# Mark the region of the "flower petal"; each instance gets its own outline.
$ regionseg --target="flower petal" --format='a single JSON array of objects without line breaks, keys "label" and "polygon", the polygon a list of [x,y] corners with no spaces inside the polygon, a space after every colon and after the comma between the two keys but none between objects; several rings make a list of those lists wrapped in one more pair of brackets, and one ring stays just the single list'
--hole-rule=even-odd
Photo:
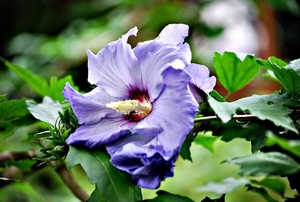
[{"label": "flower petal", "polygon": [[148,143],[150,148],[156,148],[162,151],[162,155],[167,159],[171,158],[175,152],[178,152],[187,135],[193,127],[194,121],[193,119],[198,110],[198,105],[193,96],[189,90],[188,85],[190,78],[183,70],[177,70],[170,67],[163,72],[163,76],[165,84],[164,90],[154,103],[151,113],[134,127],[134,132],[143,135],[149,135],[156,136],[153,140]]},{"label": "flower petal", "polygon": [[210,76],[210,72],[208,68],[206,66],[192,63],[184,69],[191,77],[192,78],[191,82],[196,86],[202,90],[206,93],[207,93],[211,92],[216,84],[216,79],[214,76]]},{"label": "flower petal", "polygon": [[154,149],[148,148],[144,145],[152,138],[146,137],[136,134],[132,134],[107,146],[107,150],[111,156],[111,163],[116,167],[121,170],[131,174],[133,182],[137,185],[144,188],[156,189],[160,186],[160,182],[166,178],[173,176],[173,171],[174,163],[178,156],[178,153],[169,160],[166,160],[161,156],[159,152]]},{"label": "flower petal", "polygon": [[79,124],[94,124],[100,122],[100,120],[104,118],[105,117],[113,117],[120,116],[117,112],[113,110],[106,107],[106,106],[96,102],[84,96],[72,88],[69,83],[66,83],[66,85],[63,91],[63,94],[65,98],[69,101],[74,112],[78,120]]},{"label": "flower petal", "polygon": [[119,117],[114,117],[116,118],[106,118],[100,121],[99,123],[90,125],[82,125],[73,133],[69,136],[67,140],[66,139],[67,144],[74,145],[83,146],[89,148],[96,148],[100,146],[105,145],[114,141],[120,137],[130,132],[131,124]]},{"label": "flower petal", "polygon": [[157,40],[166,44],[170,44],[177,45],[183,44],[185,37],[187,37],[189,28],[187,25],[183,24],[169,24],[164,28],[156,39]]},{"label": "flower petal", "polygon": [[152,41],[140,43],[134,48],[134,52],[140,64],[141,78],[140,80],[135,80],[139,83],[137,85],[142,87],[143,89],[147,89],[151,96],[149,101],[154,101],[161,91],[163,86],[163,79],[161,75],[162,71],[171,66],[177,69],[181,69],[190,64],[191,57],[191,53],[189,45],[185,44],[180,46],[167,45],[163,43],[154,40]]},{"label": "flower petal", "polygon": [[137,71],[138,66],[138,62],[130,46],[127,42],[129,36],[137,34],[137,28],[135,27],[129,31],[118,40],[107,45],[100,51],[95,56],[91,51],[87,50],[88,60],[88,81],[92,84],[99,86],[109,93],[111,96],[120,98],[125,99],[129,96],[128,90],[130,90],[135,83],[135,79],[132,72]]}]

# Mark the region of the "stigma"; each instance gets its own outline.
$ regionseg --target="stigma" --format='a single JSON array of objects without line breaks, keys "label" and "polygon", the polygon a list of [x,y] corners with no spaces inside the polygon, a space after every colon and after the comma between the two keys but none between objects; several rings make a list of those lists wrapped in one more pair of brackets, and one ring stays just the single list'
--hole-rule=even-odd
[{"label": "stigma", "polygon": [[107,108],[110,108],[114,110],[119,113],[121,113],[127,116],[129,117],[127,118],[134,120],[134,121],[138,121],[144,118],[151,112],[152,108],[152,104],[146,99],[142,99],[142,102],[138,100],[133,99],[129,99],[129,100],[120,101],[108,103],[106,105]]}]

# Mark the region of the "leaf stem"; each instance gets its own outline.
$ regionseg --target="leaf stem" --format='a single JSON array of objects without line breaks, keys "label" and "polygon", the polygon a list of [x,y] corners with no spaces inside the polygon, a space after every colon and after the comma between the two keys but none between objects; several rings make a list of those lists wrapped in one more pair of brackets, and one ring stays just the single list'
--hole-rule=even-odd
[{"label": "leaf stem", "polygon": [[[207,117],[202,117],[196,118],[194,119],[194,123],[203,122],[208,122],[216,120],[221,120],[216,116],[205,116]],[[257,117],[251,114],[246,114],[244,115],[234,115],[232,118],[232,119],[237,120],[251,120]]]},{"label": "leaf stem", "polygon": [[227,100],[230,98],[233,93],[232,92],[228,92],[224,99]]}]

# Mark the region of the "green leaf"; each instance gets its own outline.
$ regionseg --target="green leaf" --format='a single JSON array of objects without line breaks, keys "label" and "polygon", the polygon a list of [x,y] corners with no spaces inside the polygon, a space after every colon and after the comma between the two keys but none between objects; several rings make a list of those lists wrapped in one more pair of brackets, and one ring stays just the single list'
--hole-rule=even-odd
[{"label": "green leaf", "polygon": [[14,65],[7,61],[5,61],[5,65],[12,71],[17,74],[17,76],[23,80],[37,93],[42,97],[44,97],[46,94],[48,90],[48,85],[46,80],[39,76],[33,73],[28,69],[15,65]]},{"label": "green leaf", "polygon": [[194,141],[195,144],[200,145],[207,149],[211,152],[213,152],[213,146],[217,139],[219,139],[218,137],[214,136],[201,135],[197,135],[197,136]]},{"label": "green leaf", "polygon": [[214,62],[213,60],[215,70],[218,77],[219,82],[231,93],[235,92],[241,89],[253,79],[259,72],[260,67],[253,56],[249,55],[244,55],[242,56],[232,52],[224,52],[223,56],[216,52],[214,56]]},{"label": "green leaf", "polygon": [[241,165],[241,169],[239,171],[240,174],[244,175],[257,176],[264,175],[268,176],[273,175],[285,175],[292,174],[300,170],[300,164],[295,161],[295,160],[288,156],[279,152],[274,152],[262,153],[258,152],[251,155],[246,156],[242,157],[238,157],[231,159],[226,160],[225,162]]},{"label": "green leaf", "polygon": [[278,201],[269,196],[268,192],[263,188],[259,188],[249,185],[248,188],[249,191],[251,191],[255,192],[259,194],[268,202],[278,202]]},{"label": "green leaf", "polygon": [[214,199],[210,199],[209,197],[205,197],[201,202],[225,202],[225,194],[223,194],[220,198]]},{"label": "green leaf", "polygon": [[260,181],[252,180],[251,179],[251,183],[256,184],[254,185],[259,185],[270,189],[276,192],[282,196],[284,195],[285,189],[285,185],[280,179],[264,178],[264,179]]},{"label": "green leaf", "polygon": [[192,162],[191,154],[190,149],[192,143],[194,139],[194,135],[193,131],[191,131],[186,138],[180,150],[180,155],[184,160],[188,160]]},{"label": "green leaf", "polygon": [[65,100],[65,99],[62,94],[63,88],[64,90],[65,85],[67,82],[70,83],[71,86],[73,86],[76,91],[79,88],[75,87],[74,86],[74,83],[72,77],[69,75],[63,78],[59,79],[56,77],[54,77],[54,76],[50,78],[50,83],[49,88],[47,94],[50,97],[54,100],[60,101],[61,102]]},{"label": "green leaf", "polygon": [[300,75],[297,71],[299,68],[299,63],[298,61],[294,61],[289,65],[282,66],[285,64],[281,62],[278,62],[278,59],[272,58],[270,58],[269,61],[271,65],[272,71],[273,71],[275,76],[282,85],[283,87],[290,95],[295,96],[299,95],[300,93]]},{"label": "green leaf", "polygon": [[26,172],[30,172],[31,171],[31,167],[35,164],[36,164],[36,161],[31,159],[22,159],[24,160],[12,161],[8,161],[2,162],[0,163],[0,167],[13,166],[17,167],[22,170]]},{"label": "green leaf", "polygon": [[55,77],[54,76],[50,78],[50,83],[48,86],[48,82],[43,78],[35,74],[28,69],[15,65],[14,65],[7,61],[5,61],[5,65],[12,71],[17,74],[17,76],[26,82],[36,93],[42,97],[48,96],[52,98],[54,100],[62,102],[64,99],[62,92],[65,86],[65,82],[69,82],[71,86],[73,86],[76,91],[79,87],[74,86],[73,78],[69,75],[63,78],[59,79]]},{"label": "green leaf", "polygon": [[96,184],[95,189],[92,193],[91,195],[87,201],[88,202],[110,202],[108,201],[102,197],[102,196],[98,188],[97,189],[97,185]]},{"label": "green leaf", "polygon": [[28,110],[24,99],[20,99],[22,100],[10,100],[4,101],[0,103],[0,120],[8,120],[13,119],[27,115],[29,112]]},{"label": "green leaf", "polygon": [[267,120],[272,121],[275,125],[283,127],[288,129],[296,133],[299,133],[295,127],[293,122],[289,116],[290,112],[289,108],[283,104],[289,97],[285,94],[282,95],[278,94],[271,94],[269,95],[253,95],[250,97],[243,98],[233,102],[219,102],[214,99],[208,95],[208,102],[213,109],[217,115],[222,121],[223,123],[227,123],[232,117],[238,109],[249,111],[253,115],[261,120]]},{"label": "green leaf", "polygon": [[269,132],[267,135],[266,144],[268,146],[272,146],[276,144],[287,151],[292,153],[300,157],[300,140],[289,140],[275,136],[273,133]]},{"label": "green leaf", "polygon": [[44,96],[43,102],[40,104],[35,103],[33,100],[26,100],[26,102],[28,109],[30,112],[35,118],[48,123],[52,125],[55,125],[56,121],[59,116],[59,112],[63,112],[62,107],[59,102],[55,102],[50,98],[46,96],[45,98]]},{"label": "green leaf", "polygon": [[125,199],[129,202],[133,202],[137,201],[142,200],[141,191],[140,189],[133,185],[129,176],[125,173],[119,170],[112,166],[109,160],[110,159],[109,155],[105,152],[99,151],[89,151],[77,148],[70,146],[70,149],[66,159],[69,167],[72,167],[79,163],[85,171],[88,177],[90,182],[96,184],[100,192],[104,199],[108,201],[121,202]]},{"label": "green leaf", "polygon": [[159,196],[157,196],[153,199],[147,200],[143,200],[146,202],[192,202],[194,201],[189,198],[184,196],[182,196],[178,195],[166,192],[167,191],[160,190],[155,193]]},{"label": "green leaf", "polygon": [[221,102],[225,102],[226,101],[217,91],[213,90],[209,93],[209,94],[218,101]]},{"label": "green leaf", "polygon": [[197,190],[203,192],[211,192],[216,194],[219,195],[230,193],[231,193],[242,187],[243,187],[251,182],[248,179],[244,178],[235,179],[235,178],[230,177],[225,179],[222,182],[218,183],[211,182],[203,186],[198,188]]}]

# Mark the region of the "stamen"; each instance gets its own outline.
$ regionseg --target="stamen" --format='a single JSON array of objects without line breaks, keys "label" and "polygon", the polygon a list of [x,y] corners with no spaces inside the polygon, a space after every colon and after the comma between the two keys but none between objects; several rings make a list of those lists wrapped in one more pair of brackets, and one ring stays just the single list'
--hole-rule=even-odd
[{"label": "stamen", "polygon": [[138,100],[127,100],[114,102],[108,103],[106,105],[107,108],[109,108],[113,109],[119,113],[121,113],[125,115],[139,115],[141,119],[148,115],[152,109],[152,105],[148,100],[144,99],[143,98],[143,102],[141,102]]}]

